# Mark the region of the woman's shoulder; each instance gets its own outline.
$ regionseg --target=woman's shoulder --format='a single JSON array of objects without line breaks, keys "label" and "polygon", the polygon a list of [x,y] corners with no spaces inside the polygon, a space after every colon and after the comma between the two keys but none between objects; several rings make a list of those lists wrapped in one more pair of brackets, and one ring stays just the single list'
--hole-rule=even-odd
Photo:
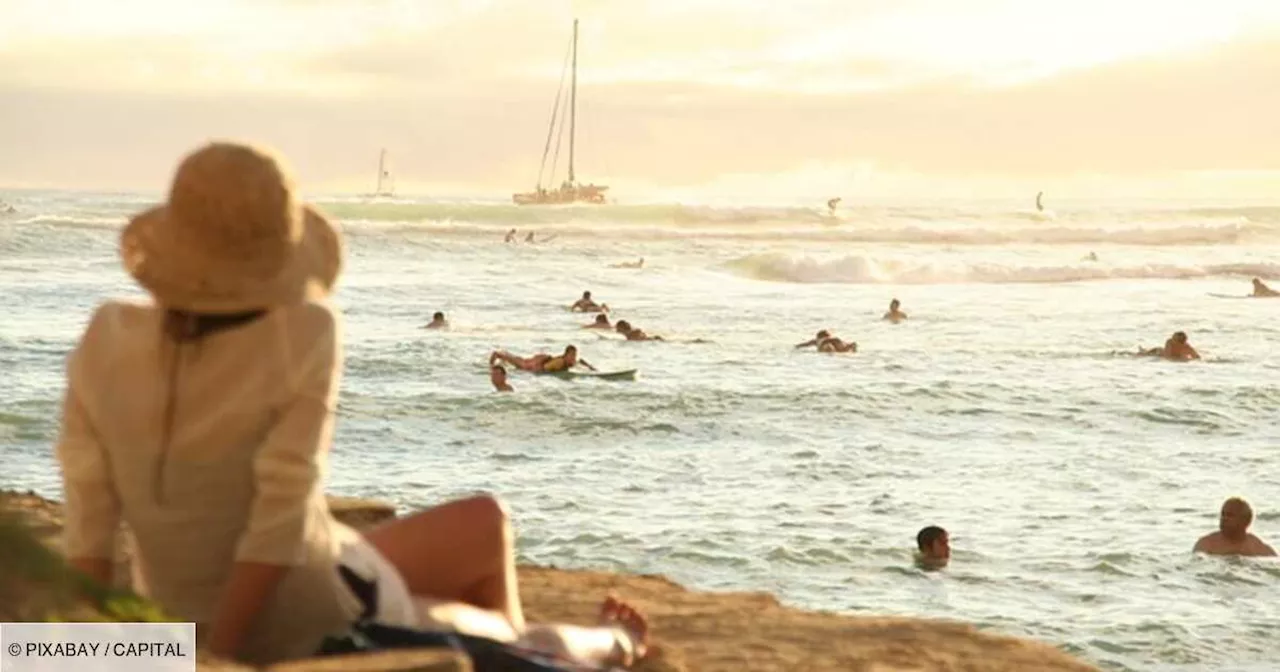
[{"label": "woman's shoulder", "polygon": [[145,300],[111,299],[100,303],[91,316],[86,327],[82,342],[88,342],[104,339],[109,339],[124,334],[133,335],[142,329],[157,328],[163,318],[163,311],[153,304]]},{"label": "woman's shoulder", "polygon": [[336,331],[338,327],[338,320],[337,311],[329,304],[317,301],[308,301],[279,308],[272,312],[292,329],[308,332],[315,334]]}]

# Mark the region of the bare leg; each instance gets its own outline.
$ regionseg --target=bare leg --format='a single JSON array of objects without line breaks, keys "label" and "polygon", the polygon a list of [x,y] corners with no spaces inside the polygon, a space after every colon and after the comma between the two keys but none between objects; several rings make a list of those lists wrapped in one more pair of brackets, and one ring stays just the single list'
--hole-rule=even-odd
[{"label": "bare leg", "polygon": [[610,596],[603,602],[598,627],[587,627],[559,624],[531,625],[518,642],[529,648],[581,664],[631,666],[646,654],[648,646],[648,623],[644,616],[629,605]]},{"label": "bare leg", "polygon": [[452,502],[385,523],[365,533],[366,537],[399,572],[412,594],[441,600],[462,602],[497,612],[507,619],[517,634],[526,628],[518,591],[514,552],[514,536],[505,507],[495,497],[484,495]]},{"label": "bare leg", "polygon": [[504,351],[494,351],[490,356],[489,361],[491,365],[497,360],[506,362],[519,369],[529,371],[536,370],[535,362],[538,356],[527,358],[520,357]]}]

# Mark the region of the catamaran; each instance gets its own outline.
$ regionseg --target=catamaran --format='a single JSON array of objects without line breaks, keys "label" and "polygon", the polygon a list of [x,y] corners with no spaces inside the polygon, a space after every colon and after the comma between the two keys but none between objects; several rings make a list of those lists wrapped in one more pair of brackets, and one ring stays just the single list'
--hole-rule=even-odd
[{"label": "catamaran", "polygon": [[[567,178],[556,187],[551,187],[560,150],[560,140],[563,133],[563,117],[557,134],[557,117],[560,112],[564,80],[563,72],[553,108],[535,191],[512,194],[516,205],[539,205],[581,203],[604,204],[607,185],[579,184],[576,179],[575,169],[576,101],[576,78],[577,62],[578,22],[576,18],[573,23],[570,91],[567,106],[569,137]],[[549,173],[547,169],[547,159],[553,135],[556,139],[556,147]],[[548,184],[544,187],[543,176],[548,175]]]}]

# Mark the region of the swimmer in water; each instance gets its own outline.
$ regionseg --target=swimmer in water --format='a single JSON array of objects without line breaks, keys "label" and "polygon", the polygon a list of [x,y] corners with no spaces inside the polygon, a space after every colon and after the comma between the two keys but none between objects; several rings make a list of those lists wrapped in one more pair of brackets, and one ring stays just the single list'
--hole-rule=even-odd
[{"label": "swimmer in water", "polygon": [[504,243],[515,243],[517,234],[517,229],[513,228],[506,235],[504,239]]},{"label": "swimmer in water", "polygon": [[444,329],[449,327],[449,324],[443,312],[435,312],[433,315],[432,321],[423,327],[426,329]]},{"label": "swimmer in water", "polygon": [[1098,259],[1096,253],[1091,251],[1084,259],[1086,261],[1096,262]]},{"label": "swimmer in water", "polygon": [[944,568],[948,565],[951,553],[949,542],[949,536],[946,530],[937,526],[929,526],[920,530],[916,537],[917,545],[916,562],[922,569],[931,570],[938,570]]},{"label": "swimmer in water", "polygon": [[660,336],[650,336],[640,329],[634,328],[625,320],[621,320],[616,323],[616,331],[624,335],[628,341],[663,341],[664,339]]},{"label": "swimmer in water", "polygon": [[1160,357],[1172,361],[1188,361],[1201,359],[1200,355],[1189,343],[1187,334],[1181,330],[1173,334],[1166,342],[1162,348],[1139,349],[1138,356],[1145,356]]},{"label": "swimmer in water", "polygon": [[831,334],[828,330],[824,329],[817,332],[814,338],[808,341],[798,344],[794,346],[796,349],[815,346],[819,345],[824,340],[831,338]]},{"label": "swimmer in water", "polygon": [[582,327],[584,329],[606,329],[610,330],[614,328],[610,323],[607,314],[602,313],[597,315],[593,322]]},{"label": "swimmer in water", "polygon": [[501,364],[492,364],[490,368],[490,379],[496,391],[501,392],[514,392],[513,388],[507,381],[507,371]]},{"label": "swimmer in water", "polygon": [[857,342],[849,342],[847,343],[836,337],[830,337],[820,342],[817,347],[819,353],[841,353],[852,352],[857,353]]},{"label": "swimmer in water", "polygon": [[1280,297],[1280,293],[1263,283],[1260,278],[1253,278],[1252,281],[1253,288],[1252,297]]},{"label": "swimmer in water", "polygon": [[637,262],[623,262],[611,265],[610,268],[625,269],[638,269],[643,267],[644,263],[644,259],[642,256]]},{"label": "swimmer in water", "polygon": [[1193,552],[1215,555],[1251,556],[1277,556],[1277,551],[1247,531],[1253,520],[1253,512],[1249,504],[1242,499],[1234,497],[1226,500],[1220,510],[1219,531],[1211,533],[1199,539],[1193,548]]},{"label": "swimmer in water", "polygon": [[894,297],[889,306],[889,311],[884,314],[882,319],[896,324],[908,318],[907,314],[900,310],[900,301]]},{"label": "swimmer in water", "polygon": [[592,313],[601,312],[608,312],[608,308],[607,304],[596,304],[592,298],[590,291],[584,291],[581,298],[571,305],[570,310],[576,312]]},{"label": "swimmer in water", "polygon": [[578,357],[576,345],[568,345],[561,355],[552,355],[544,353],[538,353],[527,358],[518,356],[505,351],[493,351],[489,359],[490,367],[499,361],[503,361],[522,370],[537,373],[544,373],[565,371],[579,364],[592,371],[597,370],[585,360]]}]

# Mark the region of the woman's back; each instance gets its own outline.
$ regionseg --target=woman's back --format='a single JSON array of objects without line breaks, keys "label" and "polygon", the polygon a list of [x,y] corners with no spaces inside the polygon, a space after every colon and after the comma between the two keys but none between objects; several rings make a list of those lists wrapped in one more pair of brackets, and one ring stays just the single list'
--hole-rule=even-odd
[{"label": "woman's back", "polygon": [[[315,581],[328,586],[345,529],[331,520],[321,489],[340,368],[338,325],[330,308],[316,302],[280,307],[236,325],[183,342],[166,329],[166,311],[152,305],[109,301],[97,310],[69,364],[66,423],[59,450],[67,476],[69,553],[95,556],[112,534],[118,517],[131,528],[136,546],[135,581],[176,617],[207,623],[235,561],[267,562],[304,568],[280,587],[286,598],[291,583],[315,593]],[[337,603],[316,595],[321,618]]]}]

